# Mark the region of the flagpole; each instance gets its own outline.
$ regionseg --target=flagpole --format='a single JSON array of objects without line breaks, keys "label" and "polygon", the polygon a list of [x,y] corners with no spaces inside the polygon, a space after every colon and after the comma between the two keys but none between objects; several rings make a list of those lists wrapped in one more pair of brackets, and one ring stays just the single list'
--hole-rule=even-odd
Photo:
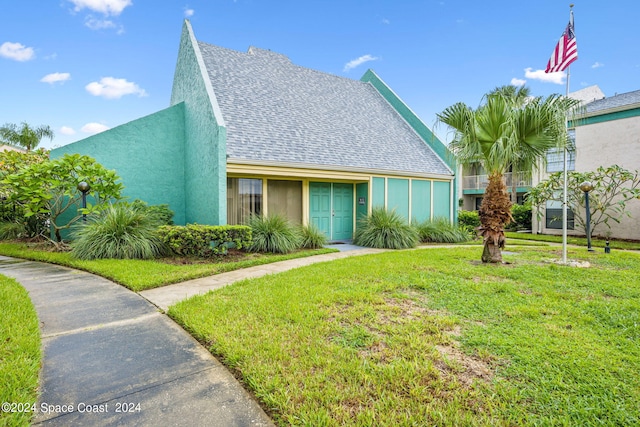
[{"label": "flagpole", "polygon": [[[568,207],[568,182],[567,163],[568,145],[567,147],[568,137],[563,151],[563,222],[562,245],[562,263],[567,264],[567,241],[568,217],[567,213]],[[569,98],[570,76],[570,64],[567,69],[566,92],[566,97]],[[571,25],[573,20],[572,21],[573,14],[572,9],[575,4],[570,4],[570,14],[569,21]],[[567,123],[567,132],[568,130],[568,121]]]},{"label": "flagpole", "polygon": [[[567,211],[568,197],[567,158],[568,148],[566,144],[569,140],[565,141],[565,147],[563,151],[563,211],[562,256],[562,263],[567,265],[567,240],[568,218]],[[567,69],[566,93],[566,97],[569,97],[570,74],[570,65]],[[572,3],[571,7],[573,7]]]}]

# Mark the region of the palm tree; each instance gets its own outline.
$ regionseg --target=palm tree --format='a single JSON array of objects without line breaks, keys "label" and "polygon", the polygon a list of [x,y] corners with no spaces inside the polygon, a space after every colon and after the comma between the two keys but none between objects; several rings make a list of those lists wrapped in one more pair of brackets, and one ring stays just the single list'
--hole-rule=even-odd
[{"label": "palm tree", "polygon": [[[504,86],[497,87],[488,94],[491,95],[502,95],[510,102],[514,108],[521,108],[531,99],[529,87],[523,86],[518,87],[511,85],[506,85]],[[528,173],[532,170],[531,166],[521,164],[517,161],[511,164],[511,190],[510,195],[512,204],[517,203],[517,179],[516,179],[518,172]]]},{"label": "palm tree", "polygon": [[502,262],[501,250],[505,244],[504,226],[511,220],[511,204],[503,176],[510,166],[515,165],[521,170],[530,170],[537,167],[549,148],[562,147],[567,143],[566,128],[567,113],[573,108],[578,105],[577,101],[557,95],[550,96],[545,99],[540,97],[523,99],[521,103],[516,102],[516,95],[498,89],[484,96],[484,103],[475,110],[462,103],[457,103],[449,107],[437,116],[440,121],[453,128],[455,134],[450,146],[460,164],[465,165],[480,163],[489,174],[489,182],[479,210],[480,222],[479,233],[483,238],[484,247],[481,261],[497,263]]},{"label": "palm tree", "polygon": [[24,121],[19,128],[14,124],[8,123],[1,127],[0,128],[0,141],[3,143],[23,147],[28,151],[36,148],[44,137],[51,139],[54,137],[54,133],[50,127],[46,125],[42,125],[36,128],[32,128]]}]

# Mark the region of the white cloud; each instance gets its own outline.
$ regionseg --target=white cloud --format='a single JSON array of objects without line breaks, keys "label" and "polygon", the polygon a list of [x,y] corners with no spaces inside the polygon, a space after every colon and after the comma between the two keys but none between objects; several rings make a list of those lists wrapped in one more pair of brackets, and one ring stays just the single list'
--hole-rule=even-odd
[{"label": "white cloud", "polygon": [[132,5],[132,0],[68,0],[75,5],[74,9],[76,12],[86,8],[87,9],[104,14],[106,16],[118,16],[127,7]]},{"label": "white cloud", "polygon": [[390,20],[385,18],[383,20],[382,18],[382,23],[387,25],[390,24]]},{"label": "white cloud", "polygon": [[195,11],[193,10],[195,9],[185,8],[184,12],[184,16],[186,17],[190,17],[194,15]]},{"label": "white cloud", "polygon": [[604,64],[597,62],[596,62],[590,67],[594,69],[596,68],[603,67],[604,65]]},{"label": "white cloud", "polygon": [[102,132],[109,129],[109,127],[103,124],[94,122],[92,122],[84,125],[81,129],[82,132],[87,133],[94,134]]},{"label": "white cloud", "polygon": [[105,19],[97,19],[90,15],[85,18],[85,26],[93,30],[97,30],[115,28],[116,24],[113,21]]},{"label": "white cloud", "polygon": [[523,86],[526,84],[526,80],[522,79],[519,79],[514,77],[513,79],[512,77],[510,84],[517,87],[522,86]]},{"label": "white cloud", "polygon": [[62,126],[59,131],[61,134],[68,135],[73,135],[77,132],[72,128],[67,126]]},{"label": "white cloud", "polygon": [[25,46],[19,43],[5,42],[0,46],[0,56],[6,57],[6,58],[18,61],[27,61],[35,58],[35,53],[33,48]]},{"label": "white cloud", "polygon": [[380,58],[376,57],[375,57],[369,54],[364,55],[358,58],[350,61],[346,64],[345,65],[343,71],[347,72],[348,71],[359,66],[360,65],[367,62],[377,60]]},{"label": "white cloud", "polygon": [[125,79],[119,79],[111,77],[104,77],[98,82],[92,82],[85,86],[85,89],[94,96],[101,96],[110,99],[116,99],[126,95],[136,94],[140,97],[147,96],[146,92],[136,84]]},{"label": "white cloud", "polygon": [[549,73],[547,73],[543,70],[534,70],[530,67],[525,69],[525,77],[528,79],[557,84],[564,84],[566,75],[564,71]]},{"label": "white cloud", "polygon": [[70,73],[61,73],[55,72],[57,73],[52,73],[47,75],[43,77],[40,81],[46,83],[53,84],[57,82],[62,82],[66,81],[70,79]]}]

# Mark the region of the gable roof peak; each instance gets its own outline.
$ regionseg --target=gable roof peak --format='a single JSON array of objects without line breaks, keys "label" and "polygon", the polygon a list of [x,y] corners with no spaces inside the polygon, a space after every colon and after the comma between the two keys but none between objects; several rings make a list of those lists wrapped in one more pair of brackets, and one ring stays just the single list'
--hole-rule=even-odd
[{"label": "gable roof peak", "polygon": [[256,56],[258,58],[264,58],[265,60],[282,62],[291,64],[291,60],[285,55],[277,52],[270,51],[272,50],[258,48],[254,46],[250,46],[247,52],[250,55]]}]

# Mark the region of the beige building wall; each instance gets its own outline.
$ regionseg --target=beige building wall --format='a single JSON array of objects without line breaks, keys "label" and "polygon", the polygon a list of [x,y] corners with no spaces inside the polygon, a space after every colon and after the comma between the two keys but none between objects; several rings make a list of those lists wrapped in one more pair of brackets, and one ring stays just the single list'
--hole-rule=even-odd
[{"label": "beige building wall", "polygon": [[[602,166],[606,167],[616,165],[632,171],[640,169],[640,116],[605,121],[576,127],[576,151],[575,170],[579,172],[593,171]],[[627,203],[627,209],[632,217],[623,216],[619,217],[620,223],[610,221],[611,229],[601,223],[595,230],[594,235],[606,236],[607,231],[611,232],[612,238],[640,240],[640,200],[632,200]],[[546,229],[544,218],[539,224],[534,215],[534,229],[545,234],[561,234],[562,230]],[[545,170],[539,174],[537,181],[544,180],[548,175]],[[568,235],[582,235],[581,231],[568,230]]]}]

